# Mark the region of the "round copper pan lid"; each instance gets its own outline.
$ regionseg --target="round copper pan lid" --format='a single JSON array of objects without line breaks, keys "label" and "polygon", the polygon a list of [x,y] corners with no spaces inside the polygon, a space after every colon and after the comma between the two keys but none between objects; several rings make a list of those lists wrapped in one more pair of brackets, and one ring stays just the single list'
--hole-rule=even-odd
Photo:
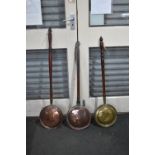
[{"label": "round copper pan lid", "polygon": [[91,121],[91,115],[89,111],[85,107],[79,106],[76,106],[72,107],[69,111],[67,115],[67,121],[69,125],[72,129],[79,130],[85,129],[86,128],[90,125]]},{"label": "round copper pan lid", "polygon": [[63,119],[63,115],[61,111],[57,106],[53,105],[49,105],[45,107],[41,110],[40,114],[40,118],[39,116],[41,124],[41,125],[46,128],[55,128],[57,127],[62,123]]}]

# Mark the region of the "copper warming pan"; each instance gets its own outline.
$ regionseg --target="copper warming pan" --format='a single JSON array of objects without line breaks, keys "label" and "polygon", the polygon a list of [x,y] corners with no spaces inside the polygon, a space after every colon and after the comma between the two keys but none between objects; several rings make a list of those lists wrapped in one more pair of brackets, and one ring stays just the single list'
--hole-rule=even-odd
[{"label": "copper warming pan", "polygon": [[105,80],[105,74],[104,59],[104,55],[105,49],[103,41],[103,39],[104,38],[100,37],[100,45],[101,61],[101,65],[102,77],[102,81],[103,97],[103,105],[100,106],[96,109],[95,114],[95,119],[96,123],[102,127],[109,127],[111,126],[116,122],[117,118],[117,112],[115,108],[111,105],[110,104],[106,104],[106,97]]},{"label": "copper warming pan", "polygon": [[61,111],[57,106],[53,105],[53,96],[52,79],[52,44],[51,46],[52,39],[52,35],[51,28],[49,28],[48,33],[49,50],[48,55],[49,72],[49,76],[50,88],[50,105],[49,105],[45,107],[41,110],[39,118],[40,120],[41,125],[46,128],[55,128],[57,127],[62,123],[63,119],[63,115]]},{"label": "copper warming pan", "polygon": [[77,130],[81,130],[86,128],[90,125],[91,121],[91,115],[88,109],[83,106],[81,106],[80,101],[80,62],[79,58],[80,54],[79,47],[80,44],[79,41],[77,41],[75,47],[75,51],[77,67],[77,105],[69,109],[68,113],[67,114],[67,122],[69,126],[73,129]]}]

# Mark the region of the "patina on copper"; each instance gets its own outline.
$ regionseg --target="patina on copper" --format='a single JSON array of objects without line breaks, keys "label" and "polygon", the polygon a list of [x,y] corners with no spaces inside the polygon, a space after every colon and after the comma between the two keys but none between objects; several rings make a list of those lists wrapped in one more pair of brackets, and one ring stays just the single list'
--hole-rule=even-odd
[{"label": "patina on copper", "polygon": [[117,112],[115,108],[111,105],[110,104],[106,104],[106,97],[105,80],[105,75],[104,58],[104,53],[105,49],[103,41],[103,39],[104,38],[100,37],[100,47],[101,59],[101,63],[102,79],[103,99],[103,105],[99,106],[96,111],[95,114],[95,120],[97,124],[103,127],[109,127],[111,126],[116,122],[117,118]]},{"label": "patina on copper", "polygon": [[61,111],[57,106],[51,104],[53,104],[53,97],[52,80],[52,43],[51,45],[52,41],[52,35],[51,28],[49,28],[48,33],[49,48],[48,57],[49,70],[49,74],[50,90],[50,104],[52,105],[49,105],[43,108],[40,113],[40,117],[39,117],[41,125],[46,128],[54,128],[58,126],[62,123],[63,119],[63,115]]},{"label": "patina on copper", "polygon": [[91,119],[91,115],[88,109],[83,106],[80,106],[80,62],[79,58],[80,56],[79,45],[80,45],[79,41],[77,41],[75,47],[75,51],[77,67],[77,105],[73,107],[68,111],[67,118],[67,122],[69,126],[73,129],[77,130],[81,130],[86,128],[90,125]]},{"label": "patina on copper", "polygon": [[72,107],[70,110],[68,114],[67,120],[69,123],[69,124],[72,129],[79,130],[87,128],[90,124],[91,118],[90,112],[84,107],[80,106],[74,106],[76,107]]},{"label": "patina on copper", "polygon": [[41,110],[40,115],[40,121],[42,126],[46,128],[54,128],[58,126],[62,123],[63,117],[63,115],[61,111],[58,107],[53,105],[50,105],[45,107]]}]

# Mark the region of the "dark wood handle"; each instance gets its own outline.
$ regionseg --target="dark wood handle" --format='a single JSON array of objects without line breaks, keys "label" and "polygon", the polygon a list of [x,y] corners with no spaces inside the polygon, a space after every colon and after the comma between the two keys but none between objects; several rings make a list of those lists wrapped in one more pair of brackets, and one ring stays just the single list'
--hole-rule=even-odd
[{"label": "dark wood handle", "polygon": [[49,72],[49,76],[50,90],[50,103],[53,104],[53,94],[52,79],[52,32],[50,27],[49,26],[48,33],[48,37],[49,47],[48,58]]},{"label": "dark wood handle", "polygon": [[102,36],[100,38],[100,47],[101,61],[101,65],[102,79],[102,85],[103,97],[103,101],[105,105],[106,103],[106,94],[105,81],[105,66],[104,62],[105,64],[104,59],[104,55],[105,49]]},{"label": "dark wood handle", "polygon": [[50,50],[52,47],[52,32],[51,27],[49,27],[48,32],[48,36],[49,48]]},{"label": "dark wood handle", "polygon": [[76,57],[77,61],[76,59],[77,63],[77,105],[80,105],[80,48],[79,50],[80,43],[78,40],[76,43]]}]

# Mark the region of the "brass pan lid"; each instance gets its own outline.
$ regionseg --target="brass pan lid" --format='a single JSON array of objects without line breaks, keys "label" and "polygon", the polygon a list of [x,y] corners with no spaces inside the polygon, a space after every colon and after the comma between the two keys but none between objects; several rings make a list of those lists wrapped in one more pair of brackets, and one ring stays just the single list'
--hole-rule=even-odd
[{"label": "brass pan lid", "polygon": [[111,105],[109,104],[104,104],[106,105],[102,105],[98,107],[95,113],[95,119],[97,124],[103,127],[109,127],[111,126],[116,122],[117,118],[117,112],[115,108]]}]

